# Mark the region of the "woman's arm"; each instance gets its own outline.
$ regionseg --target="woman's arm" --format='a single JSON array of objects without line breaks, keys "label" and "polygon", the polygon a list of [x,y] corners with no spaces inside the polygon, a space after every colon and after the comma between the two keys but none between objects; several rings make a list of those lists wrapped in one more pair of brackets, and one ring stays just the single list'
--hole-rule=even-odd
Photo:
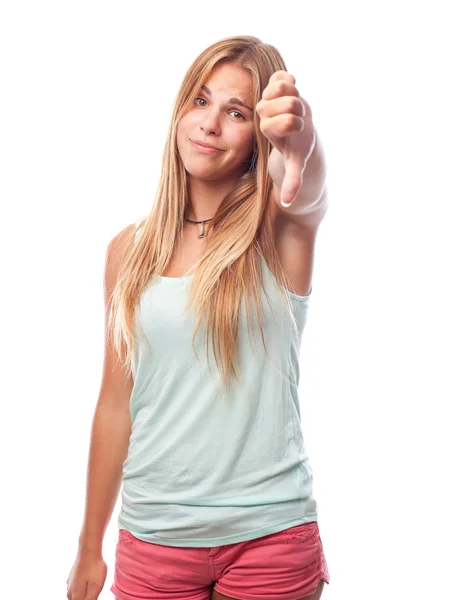
[{"label": "woman's arm", "polygon": [[92,423],[87,475],[85,511],[83,523],[79,538],[79,550],[94,552],[101,554],[104,535],[112,515],[121,485],[123,464],[127,455],[132,424],[129,405],[133,384],[132,377],[127,378],[116,352],[109,339],[108,326],[108,307],[111,294],[116,282],[126,249],[135,232],[135,225],[130,225],[113,238],[107,248],[104,282],[105,300],[105,350],[102,383]]},{"label": "woman's arm", "polygon": [[97,406],[93,420],[88,464],[86,498],[84,519],[79,538],[79,550],[84,551],[89,551],[101,554],[104,535],[112,515],[122,482],[122,467],[128,452],[128,447],[131,428],[130,416],[113,411],[103,406]]}]

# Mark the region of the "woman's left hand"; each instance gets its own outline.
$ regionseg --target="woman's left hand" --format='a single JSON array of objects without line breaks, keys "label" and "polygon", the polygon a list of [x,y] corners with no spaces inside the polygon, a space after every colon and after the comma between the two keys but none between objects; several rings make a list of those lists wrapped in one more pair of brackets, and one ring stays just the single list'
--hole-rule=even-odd
[{"label": "woman's left hand", "polygon": [[285,174],[282,184],[280,198],[282,204],[288,206],[292,203],[301,187],[303,180],[303,173],[308,159],[313,151],[315,142],[315,133],[311,109],[307,101],[301,97],[295,85],[295,77],[286,71],[281,70],[274,73],[269,79],[269,83],[263,92],[262,97],[256,106],[256,111],[260,117],[260,128],[262,132],[272,144],[284,157]]}]

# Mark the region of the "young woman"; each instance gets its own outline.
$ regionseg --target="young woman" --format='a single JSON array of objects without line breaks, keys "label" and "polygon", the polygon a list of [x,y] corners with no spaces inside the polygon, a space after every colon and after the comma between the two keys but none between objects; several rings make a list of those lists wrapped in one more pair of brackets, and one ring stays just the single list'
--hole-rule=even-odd
[{"label": "young woman", "polygon": [[312,474],[302,436],[298,395],[300,342],[306,321],[311,288],[314,248],[319,224],[327,210],[324,158],[308,104],[301,96],[277,49],[252,36],[239,36],[220,40],[201,53],[188,70],[177,96],[165,148],[158,192],[150,213],[141,223],[124,228],[109,244],[105,269],[106,339],[103,379],[92,428],[85,513],[77,557],[67,580],[69,600],[96,600],[104,585],[108,569],[102,557],[102,540],[123,483],[114,581],[110,589],[118,600],[231,600],[318,600],[329,577],[317,522],[317,505],[312,493]]}]

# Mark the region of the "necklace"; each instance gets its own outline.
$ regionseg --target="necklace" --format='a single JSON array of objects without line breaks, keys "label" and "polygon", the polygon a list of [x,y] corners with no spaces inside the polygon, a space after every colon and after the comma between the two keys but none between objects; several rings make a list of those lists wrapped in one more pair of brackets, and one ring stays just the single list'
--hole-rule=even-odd
[{"label": "necklace", "polygon": [[199,231],[198,237],[199,239],[205,236],[204,223],[208,222],[209,221],[213,219],[209,219],[201,221],[195,221],[188,219],[183,219],[187,222],[189,222],[195,224],[202,224]]}]

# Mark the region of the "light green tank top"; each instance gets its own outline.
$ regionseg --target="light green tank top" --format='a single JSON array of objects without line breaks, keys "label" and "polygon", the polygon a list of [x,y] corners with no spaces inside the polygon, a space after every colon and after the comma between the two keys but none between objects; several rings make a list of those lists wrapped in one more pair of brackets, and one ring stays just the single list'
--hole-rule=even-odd
[{"label": "light green tank top", "polygon": [[123,466],[122,502],[118,520],[119,529],[126,529],[141,540],[170,546],[191,547],[214,547],[257,538],[317,519],[317,504],[313,496],[313,478],[301,431],[298,389],[300,344],[306,321],[311,290],[306,297],[287,291],[298,328],[297,336],[272,274],[262,258],[265,288],[273,310],[273,315],[266,296],[262,296],[264,336],[271,361],[266,356],[255,315],[256,337],[249,339],[246,316],[242,313],[239,342],[239,370],[242,376],[241,383],[234,379],[228,400],[223,396],[220,376],[212,350],[210,364],[206,361],[205,332],[202,325],[196,339],[197,360],[192,347],[194,321],[191,311],[182,316],[192,275],[179,278],[160,277],[145,288],[137,308],[141,325],[149,344],[149,349],[138,334],[139,343],[132,362],[134,385],[130,399],[132,427],[128,454]]}]

